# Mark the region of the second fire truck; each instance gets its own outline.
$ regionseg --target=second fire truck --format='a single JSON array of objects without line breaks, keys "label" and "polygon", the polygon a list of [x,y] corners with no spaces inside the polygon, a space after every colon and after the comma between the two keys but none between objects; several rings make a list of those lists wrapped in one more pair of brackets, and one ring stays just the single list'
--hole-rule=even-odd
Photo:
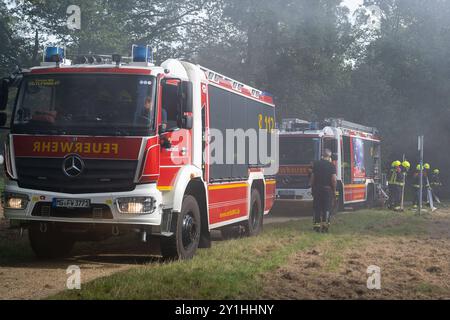
[{"label": "second fire truck", "polygon": [[277,179],[277,195],[276,208],[289,208],[296,202],[307,202],[313,200],[309,181],[313,162],[320,159],[324,150],[329,148],[333,153],[333,162],[336,166],[338,185],[338,204],[341,211],[345,205],[364,204],[371,206],[379,199],[381,191],[381,139],[377,129],[365,126],[340,119],[329,119],[319,123],[310,122],[297,119],[285,119],[280,130],[280,168]]}]

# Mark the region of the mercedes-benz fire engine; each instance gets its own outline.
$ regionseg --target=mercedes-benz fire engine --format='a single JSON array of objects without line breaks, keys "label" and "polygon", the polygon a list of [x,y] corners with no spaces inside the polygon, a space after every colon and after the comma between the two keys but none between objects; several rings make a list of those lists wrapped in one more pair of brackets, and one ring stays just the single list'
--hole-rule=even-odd
[{"label": "mercedes-benz fire engine", "polygon": [[[1,110],[6,110],[9,89],[16,85],[18,89],[5,149],[5,165],[8,178],[2,200],[5,215],[13,227],[28,229],[31,246],[38,257],[51,258],[67,255],[76,241],[103,240],[110,236],[136,232],[144,242],[160,237],[162,256],[173,258],[191,258],[198,247],[210,247],[210,230],[219,229],[226,235],[241,233],[256,236],[262,229],[263,217],[272,207],[275,195],[275,177],[266,173],[267,163],[211,163],[209,131],[214,128],[225,135],[226,129],[265,130],[270,132],[275,121],[275,106],[270,95],[200,66],[170,58],[159,66],[153,66],[151,49],[147,46],[133,46],[132,57],[110,56],[81,56],[68,60],[63,48],[50,47],[45,50],[43,63],[15,77],[3,79],[0,97]],[[0,116],[3,127],[7,122],[4,111]]]},{"label": "mercedes-benz fire engine", "polygon": [[370,207],[381,197],[381,151],[380,147],[381,139],[377,129],[353,123],[340,119],[328,119],[321,123],[310,122],[297,119],[285,119],[282,124],[279,141],[280,155],[280,167],[277,179],[277,196],[274,210],[293,207],[294,203],[313,201],[310,183],[310,176],[314,161],[320,160],[325,149],[330,149],[333,153],[333,162],[336,166],[338,185],[338,200],[339,210],[343,209],[345,205],[366,203]]}]

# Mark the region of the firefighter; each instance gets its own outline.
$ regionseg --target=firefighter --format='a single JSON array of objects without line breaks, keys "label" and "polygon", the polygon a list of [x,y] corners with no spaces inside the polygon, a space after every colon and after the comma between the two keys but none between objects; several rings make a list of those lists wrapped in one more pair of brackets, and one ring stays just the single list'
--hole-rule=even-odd
[{"label": "firefighter", "polygon": [[390,172],[389,181],[388,180],[389,186],[389,191],[390,195],[389,202],[389,207],[392,209],[397,211],[401,209],[400,205],[401,199],[401,195],[402,189],[404,185],[403,180],[402,166],[402,162],[397,160],[392,163]]},{"label": "firefighter", "polygon": [[430,204],[430,202],[428,198],[428,194],[427,190],[431,188],[429,179],[430,175],[431,166],[429,163],[425,163],[423,167],[423,184],[425,192],[423,194],[423,200],[427,203],[425,204]]},{"label": "firefighter", "polygon": [[416,167],[416,169],[413,175],[413,208],[416,209],[418,208],[420,197],[421,197],[420,192],[420,178],[421,166],[419,163]]},{"label": "firefighter", "polygon": [[442,188],[442,183],[440,179],[440,170],[436,168],[437,169],[434,169],[430,179],[430,183],[433,191],[434,200],[440,201],[440,196],[441,198],[440,192],[441,186]]},{"label": "firefighter", "polygon": [[336,173],[336,168],[332,163],[332,150],[326,149],[323,154],[322,160],[315,162],[313,166],[313,171],[312,171],[310,184],[312,187],[312,191],[314,200],[313,204],[314,210],[314,230],[317,232],[328,232],[330,226],[332,205],[333,198],[336,193],[337,178]]},{"label": "firefighter", "polygon": [[406,173],[406,175],[409,171],[411,167],[410,161],[409,163],[406,159],[402,164],[402,172]]},{"label": "firefighter", "polygon": [[410,170],[411,166],[410,162],[406,160],[405,159],[402,163],[401,169],[402,171],[402,181],[403,185],[401,187],[401,209],[405,208],[404,207],[405,190],[407,179],[408,174]]}]

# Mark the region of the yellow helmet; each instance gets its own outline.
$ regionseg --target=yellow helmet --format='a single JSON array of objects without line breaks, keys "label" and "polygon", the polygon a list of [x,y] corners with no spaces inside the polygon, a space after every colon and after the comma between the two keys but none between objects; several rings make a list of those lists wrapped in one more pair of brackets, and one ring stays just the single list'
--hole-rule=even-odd
[{"label": "yellow helmet", "polygon": [[401,166],[402,163],[401,162],[397,160],[398,161],[394,161],[392,164],[392,167],[397,167]]},{"label": "yellow helmet", "polygon": [[435,174],[440,174],[440,170],[438,169],[436,169],[432,172]]},{"label": "yellow helmet", "polygon": [[421,166],[419,163],[416,167],[416,170],[419,171],[421,170]]},{"label": "yellow helmet", "polygon": [[430,170],[431,167],[430,164],[426,163],[425,165],[424,163],[424,169],[429,170]]},{"label": "yellow helmet", "polygon": [[403,167],[408,170],[412,167],[411,166],[410,162],[406,161],[405,160],[402,164]]}]

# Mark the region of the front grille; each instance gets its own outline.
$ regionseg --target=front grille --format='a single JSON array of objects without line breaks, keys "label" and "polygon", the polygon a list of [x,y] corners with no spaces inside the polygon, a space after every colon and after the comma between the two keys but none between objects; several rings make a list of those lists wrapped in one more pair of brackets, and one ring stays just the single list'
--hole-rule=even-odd
[{"label": "front grille", "polygon": [[61,218],[82,219],[80,218],[89,219],[113,219],[112,213],[110,209],[107,205],[93,205],[89,208],[78,208],[74,209],[58,208],[53,208],[51,203],[41,202],[36,204],[33,210],[32,215],[34,217],[52,217]]},{"label": "front grille", "polygon": [[18,175],[18,183],[21,188],[62,193],[74,194],[91,193],[120,192],[132,191],[135,187],[134,180],[137,165],[137,161],[107,160],[84,160],[85,166],[84,172],[76,178],[70,178],[65,175],[63,171],[63,159],[25,158],[16,158],[16,164]]},{"label": "front grille", "polygon": [[281,175],[277,177],[277,188],[280,189],[307,189],[310,187],[309,184],[309,177],[307,176],[282,175]]}]

